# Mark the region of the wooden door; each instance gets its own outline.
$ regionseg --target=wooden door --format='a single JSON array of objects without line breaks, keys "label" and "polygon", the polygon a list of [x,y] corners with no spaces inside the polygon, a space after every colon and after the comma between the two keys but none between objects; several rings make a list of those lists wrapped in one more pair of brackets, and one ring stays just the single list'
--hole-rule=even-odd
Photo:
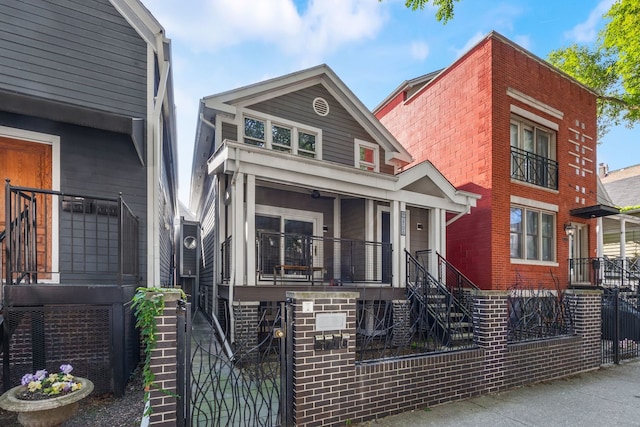
[{"label": "wooden door", "polygon": [[[0,194],[0,231],[5,229],[5,179],[10,179],[12,185],[42,189],[52,189],[52,149],[51,145],[26,141],[4,137],[0,137],[0,177],[3,185]],[[37,199],[37,261],[39,273],[52,272],[51,257],[52,236],[51,232],[52,220],[52,196],[43,197],[41,194]],[[51,278],[48,274],[39,276],[44,279]],[[3,268],[5,262],[3,250]]]}]

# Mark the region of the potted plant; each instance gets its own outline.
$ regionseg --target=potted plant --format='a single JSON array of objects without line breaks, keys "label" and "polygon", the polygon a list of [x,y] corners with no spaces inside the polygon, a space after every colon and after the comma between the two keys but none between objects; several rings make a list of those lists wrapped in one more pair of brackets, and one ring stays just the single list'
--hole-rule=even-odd
[{"label": "potted plant", "polygon": [[68,364],[62,364],[58,373],[48,373],[45,369],[24,375],[20,385],[9,390],[0,397],[0,408],[14,412],[18,412],[18,422],[27,427],[57,427],[74,415],[78,408],[78,401],[87,396],[93,391],[94,387],[93,383],[87,379],[71,375],[72,366]]}]

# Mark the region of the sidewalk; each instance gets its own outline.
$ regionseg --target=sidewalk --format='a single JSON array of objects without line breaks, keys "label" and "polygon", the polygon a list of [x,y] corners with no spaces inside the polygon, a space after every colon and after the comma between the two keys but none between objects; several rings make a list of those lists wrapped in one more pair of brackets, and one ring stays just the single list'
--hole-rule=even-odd
[{"label": "sidewalk", "polygon": [[361,427],[370,427],[483,426],[497,427],[526,426],[542,426],[546,427],[565,426],[640,426],[640,359],[619,365],[607,366],[595,371],[492,395],[488,395],[457,402],[448,403],[424,410],[417,410],[377,420],[357,424]]}]

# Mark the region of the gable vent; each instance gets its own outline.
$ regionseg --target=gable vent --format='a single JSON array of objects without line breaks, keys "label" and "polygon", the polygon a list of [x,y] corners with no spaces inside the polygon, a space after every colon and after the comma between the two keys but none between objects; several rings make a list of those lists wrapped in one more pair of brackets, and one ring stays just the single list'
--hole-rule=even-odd
[{"label": "gable vent", "polygon": [[327,116],[329,113],[329,106],[326,100],[320,97],[318,97],[313,100],[313,108],[316,113],[321,116]]}]

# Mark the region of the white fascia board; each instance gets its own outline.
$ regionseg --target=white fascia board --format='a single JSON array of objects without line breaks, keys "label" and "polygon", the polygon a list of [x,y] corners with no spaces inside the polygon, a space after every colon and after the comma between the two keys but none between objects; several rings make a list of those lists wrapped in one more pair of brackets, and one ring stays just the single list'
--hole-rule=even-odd
[{"label": "white fascia board", "polygon": [[397,177],[392,175],[376,174],[341,165],[320,162],[278,152],[275,153],[264,149],[249,147],[227,142],[224,148],[209,160],[209,173],[233,173],[240,169],[243,173],[255,175],[257,179],[333,192],[337,190],[343,194],[382,200],[398,200],[414,206],[429,208],[439,208],[454,212],[464,211],[470,203],[467,197],[442,198],[399,189]]},{"label": "white fascia board", "polygon": [[237,108],[233,105],[227,104],[216,98],[203,98],[202,100],[204,107],[220,112],[224,113],[229,114],[235,117],[237,113]]},{"label": "white fascia board", "polygon": [[147,43],[156,51],[159,47],[156,43],[156,36],[160,33],[164,33],[164,29],[146,7],[138,0],[109,0],[114,7]]}]

